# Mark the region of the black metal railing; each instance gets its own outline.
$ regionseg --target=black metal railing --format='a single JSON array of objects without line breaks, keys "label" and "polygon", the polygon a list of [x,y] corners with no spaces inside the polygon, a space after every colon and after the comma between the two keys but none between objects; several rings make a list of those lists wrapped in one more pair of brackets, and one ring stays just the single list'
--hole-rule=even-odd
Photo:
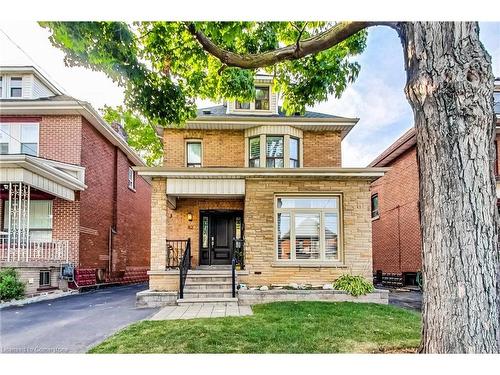
[{"label": "black metal railing", "polygon": [[166,269],[178,269],[180,265],[181,260],[187,246],[188,240],[166,240]]},{"label": "black metal railing", "polygon": [[241,270],[245,269],[244,258],[244,240],[242,239],[233,239],[233,257],[236,261],[236,268],[238,268]]},{"label": "black metal railing", "polygon": [[232,263],[231,262],[232,278],[232,297],[235,298],[236,296],[236,270],[244,270],[244,240],[234,238],[233,240]]},{"label": "black metal railing", "polygon": [[235,298],[236,296],[236,259],[233,255],[232,262],[232,297]]},{"label": "black metal railing", "polygon": [[186,240],[186,245],[184,253],[183,253],[179,267],[179,298],[182,299],[183,297],[183,292],[185,284],[187,273],[191,266],[191,256],[190,239]]}]

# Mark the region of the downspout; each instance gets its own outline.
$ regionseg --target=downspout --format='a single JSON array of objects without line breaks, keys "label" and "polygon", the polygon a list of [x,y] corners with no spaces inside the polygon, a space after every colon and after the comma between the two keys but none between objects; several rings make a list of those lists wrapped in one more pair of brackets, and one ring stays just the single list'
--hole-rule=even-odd
[{"label": "downspout", "polygon": [[118,147],[115,146],[114,151],[114,157],[113,180],[113,200],[112,215],[112,224],[109,229],[108,246],[108,277],[111,278],[112,269],[113,251],[113,243],[114,245],[113,237],[117,232],[117,211],[118,179]]},{"label": "downspout", "polygon": [[397,209],[398,227],[398,255],[399,271],[401,274],[402,276],[402,266],[401,247],[401,238],[400,219],[400,207],[398,204]]}]

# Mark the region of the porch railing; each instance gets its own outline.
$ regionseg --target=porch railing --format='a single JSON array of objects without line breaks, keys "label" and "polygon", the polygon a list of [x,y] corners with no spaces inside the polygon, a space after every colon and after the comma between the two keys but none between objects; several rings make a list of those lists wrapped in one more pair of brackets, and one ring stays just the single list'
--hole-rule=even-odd
[{"label": "porch railing", "polygon": [[166,269],[179,269],[183,255],[186,250],[189,239],[187,240],[166,240]]},{"label": "porch railing", "polygon": [[44,262],[48,261],[61,262],[69,262],[69,240],[60,240],[42,241],[30,240],[22,243],[11,241],[9,244],[8,236],[0,236],[0,260],[3,262]]},{"label": "porch railing", "polygon": [[185,250],[183,255],[181,261],[179,269],[179,274],[180,278],[179,283],[179,296],[181,300],[183,297],[183,292],[188,271],[190,269],[191,263],[191,256],[190,239],[187,240],[187,241]]}]

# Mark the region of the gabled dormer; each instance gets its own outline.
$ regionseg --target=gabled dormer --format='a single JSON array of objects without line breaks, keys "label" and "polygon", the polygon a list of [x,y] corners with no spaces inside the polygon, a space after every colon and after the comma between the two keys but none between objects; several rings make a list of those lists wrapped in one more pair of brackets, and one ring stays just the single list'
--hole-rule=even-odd
[{"label": "gabled dormer", "polygon": [[14,67],[8,66],[0,66],[0,99],[23,100],[30,100],[51,97],[57,95],[63,94],[35,68],[31,66],[18,66]]},{"label": "gabled dormer", "polygon": [[254,81],[256,93],[255,100],[249,102],[229,101],[227,104],[227,114],[256,115],[278,115],[278,93],[272,91],[273,81],[273,76],[265,74],[257,74]]}]

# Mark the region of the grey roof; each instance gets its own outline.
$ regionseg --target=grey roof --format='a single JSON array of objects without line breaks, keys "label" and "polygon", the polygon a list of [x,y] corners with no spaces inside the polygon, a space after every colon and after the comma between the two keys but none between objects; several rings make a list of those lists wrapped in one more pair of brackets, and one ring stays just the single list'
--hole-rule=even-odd
[{"label": "grey roof", "polygon": [[271,118],[282,118],[287,117],[300,118],[313,119],[317,118],[332,119],[341,119],[345,117],[322,113],[317,112],[307,111],[302,115],[296,115],[288,116],[283,112],[281,107],[278,107],[278,114],[261,115],[253,114],[236,113],[228,114],[226,113],[227,107],[224,105],[220,105],[216,106],[208,107],[198,109],[197,113],[197,117],[209,118],[212,117],[253,117],[260,118],[264,117]]},{"label": "grey roof", "polygon": [[36,98],[32,99],[18,98],[8,98],[0,99],[0,102],[39,102],[48,101],[52,102],[59,101],[79,101],[79,100],[75,98],[68,95],[63,94],[61,95],[56,95],[48,97]]}]

